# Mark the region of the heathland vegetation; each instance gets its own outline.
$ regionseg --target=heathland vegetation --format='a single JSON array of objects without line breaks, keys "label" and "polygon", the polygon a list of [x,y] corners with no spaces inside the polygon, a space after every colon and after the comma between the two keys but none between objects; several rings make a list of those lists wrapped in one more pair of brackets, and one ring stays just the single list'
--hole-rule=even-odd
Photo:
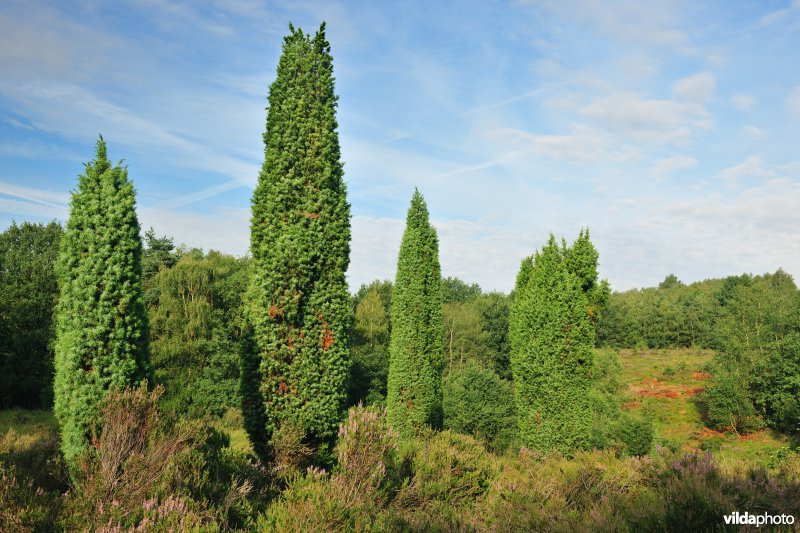
[{"label": "heathland vegetation", "polygon": [[439,241],[421,192],[411,198],[394,281],[377,279],[349,295],[345,279],[350,249],[350,214],[338,141],[332,57],[323,26],[313,36],[291,27],[269,95],[264,162],[252,200],[250,256],[238,257],[179,246],[150,230],[141,237],[128,168],[110,163],[102,137],[73,194],[68,223],[11,225],[0,237],[0,531],[174,531],[197,530],[332,531],[724,530],[724,516],[736,511],[800,515],[800,292],[789,274],[742,275],[684,285],[672,274],[657,287],[618,293],[598,277],[599,256],[585,228],[571,244],[552,235],[521,264],[513,293],[484,292],[478,285],[440,275]]}]

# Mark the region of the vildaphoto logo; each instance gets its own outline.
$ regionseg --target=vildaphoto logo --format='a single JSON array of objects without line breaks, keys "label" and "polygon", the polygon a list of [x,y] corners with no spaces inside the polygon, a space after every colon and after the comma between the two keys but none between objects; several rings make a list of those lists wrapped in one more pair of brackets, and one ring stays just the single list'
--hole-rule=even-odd
[{"label": "vildaphoto logo", "polygon": [[748,512],[741,513],[737,511],[723,517],[726,525],[754,525],[757,527],[764,525],[793,525],[795,522],[795,516],[783,514],[777,515],[770,515],[769,513],[757,514],[752,514]]}]

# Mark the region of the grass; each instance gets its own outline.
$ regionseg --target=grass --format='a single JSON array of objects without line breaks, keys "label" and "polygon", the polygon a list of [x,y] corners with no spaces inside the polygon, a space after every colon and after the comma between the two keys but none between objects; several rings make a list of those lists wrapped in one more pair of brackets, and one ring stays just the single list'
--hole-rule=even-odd
[{"label": "grass", "polygon": [[787,437],[770,430],[763,430],[744,436],[732,432],[718,432],[708,429],[704,421],[702,398],[709,376],[702,371],[713,356],[713,352],[709,350],[677,349],[663,350],[628,350],[620,350],[620,362],[622,366],[622,378],[629,388],[625,408],[633,412],[642,412],[651,416],[659,435],[669,446],[687,451],[700,448],[713,451],[717,459],[721,464],[745,461],[766,466],[780,448],[789,445]]},{"label": "grass", "polygon": [[57,428],[57,424],[51,411],[45,410],[30,410],[16,408],[7,410],[0,410],[0,435],[4,435],[11,429],[19,434],[36,435],[34,434],[46,433]]}]

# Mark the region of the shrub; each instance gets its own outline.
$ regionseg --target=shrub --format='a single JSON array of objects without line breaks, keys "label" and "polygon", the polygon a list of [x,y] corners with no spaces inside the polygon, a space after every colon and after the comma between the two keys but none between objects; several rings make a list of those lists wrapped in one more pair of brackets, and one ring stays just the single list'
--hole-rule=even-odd
[{"label": "shrub", "polygon": [[713,374],[713,380],[711,384],[706,390],[703,397],[707,410],[707,416],[711,427],[722,430],[730,428],[737,432],[748,432],[763,427],[763,422],[757,414],[754,408],[748,387],[748,378],[739,371],[727,366],[718,365]]},{"label": "shrub", "polygon": [[800,434],[800,366],[800,333],[791,333],[778,342],[769,355],[755,365],[751,382],[753,402],[758,411],[764,414],[767,423],[775,429],[792,434]]},{"label": "shrub", "polygon": [[19,532],[51,530],[60,506],[57,493],[46,491],[41,487],[29,482],[25,482],[25,478],[18,478],[14,466],[6,466],[0,461],[0,531]]},{"label": "shrub", "polygon": [[79,458],[87,449],[92,432],[96,430],[103,400],[108,390],[134,386],[151,375],[147,313],[144,307],[142,279],[142,245],[135,208],[135,192],[125,167],[112,165],[106,154],[106,146],[101,136],[95,161],[86,165],[84,174],[79,177],[77,190],[72,194],[70,215],[61,244],[57,269],[60,291],[56,324],[54,395],[54,411],[59,424],[64,456],[72,471],[76,472]]},{"label": "shrub", "polygon": [[470,435],[480,440],[492,450],[501,451],[513,446],[518,434],[514,403],[509,401],[514,395],[512,384],[501,379],[492,371],[473,363],[469,363],[465,366],[451,371],[445,380],[443,394],[444,428],[463,434]]},{"label": "shrub", "polygon": [[340,425],[339,438],[336,449],[339,464],[334,474],[330,476],[324,468],[309,465],[304,476],[295,476],[281,496],[257,522],[260,530],[279,531],[374,531],[398,530],[389,524],[391,518],[385,508],[389,494],[388,490],[395,478],[397,442],[397,436],[388,424],[385,409],[359,406],[349,409],[348,420]]},{"label": "shrub", "polygon": [[252,199],[251,248],[253,262],[247,309],[248,319],[253,328],[256,353],[242,356],[242,378],[243,413],[254,450],[267,462],[265,446],[273,429],[289,421],[302,426],[312,442],[332,441],[343,412],[350,361],[349,334],[352,317],[345,273],[349,265],[350,239],[350,208],[346,196],[335,112],[338,98],[334,89],[333,62],[323,23],[313,37],[290,25],[290,34],[285,37],[275,79],[271,85],[265,135],[265,158]]},{"label": "shrub", "polygon": [[388,423],[385,409],[366,408],[361,405],[349,410],[347,421],[340,425],[338,442],[336,448],[340,470],[334,478],[334,482],[340,487],[342,498],[346,505],[359,501],[379,501],[385,499],[386,495],[384,490],[395,470],[397,447],[397,437]]},{"label": "shrub", "polygon": [[655,436],[655,429],[650,418],[636,418],[630,415],[624,414],[620,419],[618,424],[619,432],[619,438],[624,443],[626,454],[638,456],[645,455],[650,452],[653,447]]},{"label": "shrub", "polygon": [[441,273],[438,255],[438,240],[435,228],[430,224],[427,206],[421,194],[416,189],[407,214],[406,226],[399,251],[396,279],[392,293],[390,355],[386,402],[389,418],[394,428],[404,436],[411,436],[427,426],[439,428],[442,421],[442,375],[444,364]]},{"label": "shrub", "polygon": [[436,500],[446,503],[452,508],[467,505],[486,492],[495,473],[488,454],[480,442],[469,436],[457,434],[449,431],[426,434],[423,439],[415,442],[403,451],[406,459],[411,465],[411,479],[410,484],[401,489],[397,496],[401,505],[408,507],[419,505],[424,506]]},{"label": "shrub", "polygon": [[509,333],[511,344],[511,362],[521,441],[527,446],[546,453],[555,450],[568,454],[590,446],[592,418],[587,394],[592,384],[591,375],[595,334],[593,319],[595,308],[594,292],[588,287],[596,287],[597,276],[596,267],[597,255],[588,239],[588,234],[582,231],[572,248],[558,244],[552,234],[544,247],[533,256],[523,260],[518,276],[510,314]]},{"label": "shrub", "polygon": [[[182,424],[168,430],[162,424],[157,406],[162,390],[160,386],[150,393],[144,382],[139,388],[110,391],[104,400],[101,411],[100,432],[93,435],[91,449],[80,458],[77,482],[64,500],[68,513],[64,518],[67,529],[104,528],[108,529],[136,527],[148,516],[148,500],[158,507],[171,499],[180,510],[190,504],[184,499],[176,500],[177,492],[190,488],[201,489],[207,463],[196,460],[210,435],[195,425]],[[211,520],[211,515],[200,505],[191,504],[192,512]]]},{"label": "shrub", "polygon": [[734,509],[733,502],[724,494],[717,467],[712,454],[708,452],[701,454],[696,450],[672,462],[671,469],[660,491],[665,507],[664,524],[671,527],[677,524],[689,531],[709,531],[718,528],[723,522],[723,515]]},{"label": "shrub", "polygon": [[306,435],[300,426],[289,422],[284,424],[273,433],[271,444],[272,468],[276,478],[285,482],[302,475],[315,452],[305,441]]},{"label": "shrub", "polygon": [[344,505],[339,497],[335,486],[331,484],[323,472],[310,471],[306,477],[297,478],[282,494],[280,499],[271,505],[266,514],[259,518],[258,527],[259,531],[292,531],[305,532],[320,531],[339,532],[359,530],[366,530],[365,526],[371,522],[371,516],[361,520]]}]

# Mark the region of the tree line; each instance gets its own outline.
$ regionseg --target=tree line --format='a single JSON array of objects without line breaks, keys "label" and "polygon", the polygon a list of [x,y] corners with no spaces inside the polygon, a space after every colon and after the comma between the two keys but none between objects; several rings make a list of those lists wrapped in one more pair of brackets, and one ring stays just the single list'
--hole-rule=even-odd
[{"label": "tree line", "polygon": [[788,433],[800,433],[800,347],[797,342],[800,325],[800,292],[791,276],[780,268],[775,273],[760,275],[745,274],[718,279],[711,279],[686,285],[671,274],[657,287],[612,294],[598,324],[598,344],[617,347],[673,348],[690,346],[715,350],[716,356],[707,369],[713,379],[703,398],[709,425],[715,428],[746,432],[767,426]]}]

